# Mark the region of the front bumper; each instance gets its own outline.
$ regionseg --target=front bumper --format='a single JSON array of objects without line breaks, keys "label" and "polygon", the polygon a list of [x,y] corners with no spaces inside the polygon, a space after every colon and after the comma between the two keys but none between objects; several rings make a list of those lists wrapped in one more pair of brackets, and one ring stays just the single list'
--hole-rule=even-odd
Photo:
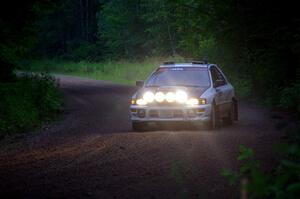
[{"label": "front bumper", "polygon": [[207,122],[210,120],[211,110],[211,104],[204,104],[206,105],[186,106],[146,106],[132,105],[130,106],[130,110],[131,120],[135,122],[150,122],[173,121],[196,121]]}]

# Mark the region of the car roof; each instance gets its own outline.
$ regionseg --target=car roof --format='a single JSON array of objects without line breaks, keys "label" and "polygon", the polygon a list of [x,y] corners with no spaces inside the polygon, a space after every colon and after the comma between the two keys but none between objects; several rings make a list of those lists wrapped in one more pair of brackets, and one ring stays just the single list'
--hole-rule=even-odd
[{"label": "car roof", "polygon": [[165,62],[159,66],[160,68],[175,67],[199,67],[208,68],[211,64],[205,62],[199,61],[192,61],[194,62],[181,63],[169,62]]}]

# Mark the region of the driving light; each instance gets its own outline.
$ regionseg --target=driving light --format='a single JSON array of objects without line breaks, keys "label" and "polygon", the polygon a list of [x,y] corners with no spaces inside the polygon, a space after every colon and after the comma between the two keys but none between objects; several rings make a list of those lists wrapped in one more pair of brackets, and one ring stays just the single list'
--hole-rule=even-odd
[{"label": "driving light", "polygon": [[145,92],[143,96],[143,98],[146,102],[150,103],[154,101],[155,96],[152,92],[148,91],[149,92]]},{"label": "driving light", "polygon": [[195,98],[192,98],[190,99],[186,102],[188,105],[198,105],[199,104],[199,100]]},{"label": "driving light", "polygon": [[165,97],[164,93],[160,92],[157,92],[155,95],[155,100],[158,102],[163,102],[165,98]]},{"label": "driving light", "polygon": [[182,103],[186,102],[188,97],[186,92],[182,91],[177,91],[176,94],[176,100],[177,102]]},{"label": "driving light", "polygon": [[172,92],[168,92],[165,97],[167,102],[171,102],[170,103],[175,101],[176,99],[176,95]]},{"label": "driving light", "polygon": [[137,105],[146,105],[148,103],[143,99],[138,99],[136,102]]}]

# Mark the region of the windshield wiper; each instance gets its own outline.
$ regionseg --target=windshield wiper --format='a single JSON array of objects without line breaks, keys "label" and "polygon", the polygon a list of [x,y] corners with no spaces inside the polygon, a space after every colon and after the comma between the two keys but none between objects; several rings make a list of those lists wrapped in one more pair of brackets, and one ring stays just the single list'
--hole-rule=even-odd
[{"label": "windshield wiper", "polygon": [[202,87],[199,85],[192,85],[180,84],[178,84],[173,86],[177,86],[188,87]]},{"label": "windshield wiper", "polygon": [[160,86],[154,85],[146,85],[146,87],[158,87]]},{"label": "windshield wiper", "polygon": [[169,87],[167,86],[174,87],[178,87],[176,86],[181,87],[204,87],[206,86],[197,85],[193,85],[181,84],[177,84],[175,85],[146,85],[146,87],[151,87],[149,88],[153,87],[155,88],[159,87],[163,87],[161,86],[166,87],[164,86]]}]

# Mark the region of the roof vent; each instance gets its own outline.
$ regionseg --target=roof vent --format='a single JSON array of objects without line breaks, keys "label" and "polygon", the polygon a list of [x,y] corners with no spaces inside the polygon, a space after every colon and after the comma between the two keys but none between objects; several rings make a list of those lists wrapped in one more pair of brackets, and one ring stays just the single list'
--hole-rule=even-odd
[{"label": "roof vent", "polygon": [[208,62],[200,61],[192,61],[192,64],[206,64]]},{"label": "roof vent", "polygon": [[162,65],[174,65],[176,63],[173,61],[167,61],[162,63],[164,64]]}]

